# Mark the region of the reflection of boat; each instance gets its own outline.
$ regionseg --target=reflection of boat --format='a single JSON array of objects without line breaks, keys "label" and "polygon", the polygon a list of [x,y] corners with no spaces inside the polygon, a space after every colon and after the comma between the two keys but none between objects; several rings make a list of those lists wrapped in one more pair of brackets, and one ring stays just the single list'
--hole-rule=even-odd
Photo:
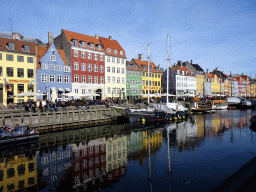
[{"label": "reflection of boat", "polygon": [[212,104],[212,109],[215,110],[223,110],[228,108],[228,105],[226,101],[222,100],[214,100],[210,103]]},{"label": "reflection of boat", "polygon": [[254,104],[253,106],[251,102],[252,101],[248,101],[246,100],[244,101],[243,101],[239,104],[237,104],[237,108],[240,109],[246,109],[255,108]]}]

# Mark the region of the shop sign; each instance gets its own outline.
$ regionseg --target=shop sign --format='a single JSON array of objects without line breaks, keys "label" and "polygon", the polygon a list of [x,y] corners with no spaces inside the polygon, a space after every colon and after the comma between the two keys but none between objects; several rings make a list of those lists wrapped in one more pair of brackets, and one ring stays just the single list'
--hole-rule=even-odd
[{"label": "shop sign", "polygon": [[[156,87],[150,86],[149,89],[154,90],[159,90],[160,88],[161,87]],[[143,89],[148,89],[148,86],[143,86]]]},{"label": "shop sign", "polygon": [[16,83],[30,83],[30,80],[26,80],[20,79],[21,80],[17,79],[19,80],[15,79],[9,79],[9,82]]}]

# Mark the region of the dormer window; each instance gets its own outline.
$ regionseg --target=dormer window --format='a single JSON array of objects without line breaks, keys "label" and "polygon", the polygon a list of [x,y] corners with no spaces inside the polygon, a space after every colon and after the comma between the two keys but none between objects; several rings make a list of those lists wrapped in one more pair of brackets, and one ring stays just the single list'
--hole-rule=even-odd
[{"label": "dormer window", "polygon": [[73,39],[72,42],[73,46],[77,46],[77,40]]},{"label": "dormer window", "polygon": [[23,51],[26,52],[30,52],[30,45],[26,44],[24,45],[23,46]]},{"label": "dormer window", "polygon": [[80,45],[83,47],[86,47],[86,42],[84,41],[80,41]]},{"label": "dormer window", "polygon": [[51,57],[51,61],[56,61],[55,51],[52,51]]},{"label": "dormer window", "polygon": [[96,45],[97,49],[101,50],[101,45],[97,45],[97,47]]},{"label": "dormer window", "polygon": [[117,54],[117,50],[114,49],[114,54]]},{"label": "dormer window", "polygon": [[13,42],[8,42],[7,47],[8,49],[13,50],[15,49],[15,43]]},{"label": "dormer window", "polygon": [[120,55],[123,55],[123,51],[120,51]]},{"label": "dormer window", "polygon": [[184,75],[184,71],[182,71],[182,75]]},{"label": "dormer window", "polygon": [[144,68],[142,69],[146,69],[146,65],[141,66]]},{"label": "dormer window", "polygon": [[94,48],[94,44],[93,43],[89,43],[89,46],[90,48]]},{"label": "dormer window", "polygon": [[153,66],[150,66],[150,70],[153,70]]},{"label": "dormer window", "polygon": [[177,70],[177,74],[180,74],[180,70]]},{"label": "dormer window", "polygon": [[111,53],[111,49],[109,48],[107,48],[107,52],[110,53]]}]

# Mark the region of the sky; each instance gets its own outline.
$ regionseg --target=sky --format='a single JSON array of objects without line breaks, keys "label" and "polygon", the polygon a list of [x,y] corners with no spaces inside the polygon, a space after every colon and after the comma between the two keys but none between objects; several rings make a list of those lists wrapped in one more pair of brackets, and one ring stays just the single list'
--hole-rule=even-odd
[{"label": "sky", "polygon": [[43,0],[0,0],[0,5],[1,9],[0,16],[0,32],[9,32],[13,31],[22,33],[24,35],[41,39],[44,43],[48,43],[48,32],[53,32],[55,38],[61,33],[61,29],[68,30],[92,36],[98,35],[104,37],[112,36],[112,38],[118,41],[125,51],[128,62],[133,58],[138,58],[138,54],[144,54],[144,60],[147,60],[148,52],[148,44],[150,44],[150,59],[156,64],[166,69],[167,63],[167,33],[170,38],[169,44],[170,60],[171,65],[175,63],[179,60],[184,61],[192,61],[200,65],[206,72],[207,68],[211,71],[217,67],[226,74],[245,74],[255,78],[256,72],[255,66],[256,60],[256,0],[250,0],[148,0],[131,0],[127,1],[113,0],[57,0],[53,1]]}]

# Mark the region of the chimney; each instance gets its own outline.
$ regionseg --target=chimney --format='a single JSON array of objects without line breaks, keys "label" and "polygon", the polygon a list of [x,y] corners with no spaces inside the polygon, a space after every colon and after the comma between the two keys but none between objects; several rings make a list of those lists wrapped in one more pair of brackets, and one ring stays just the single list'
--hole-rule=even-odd
[{"label": "chimney", "polygon": [[207,69],[207,73],[209,73],[209,69]]},{"label": "chimney", "polygon": [[61,33],[64,33],[64,29],[61,29]]},{"label": "chimney", "polygon": [[177,62],[177,66],[182,66],[182,61],[181,60]]},{"label": "chimney", "polygon": [[138,54],[138,58],[139,60],[143,60],[143,54]]},{"label": "chimney", "polygon": [[53,41],[53,32],[48,32],[48,44],[51,44]]},{"label": "chimney", "polygon": [[109,39],[112,40],[112,36],[109,36]]},{"label": "chimney", "polygon": [[193,60],[191,60],[191,66],[193,64]]},{"label": "chimney", "polygon": [[219,71],[219,68],[217,67],[216,66],[216,70]]},{"label": "chimney", "polygon": [[99,38],[98,34],[95,35],[96,39],[100,39]]},{"label": "chimney", "polygon": [[12,39],[17,40],[21,40],[21,35],[19,33],[15,32],[13,33],[12,34]]}]

